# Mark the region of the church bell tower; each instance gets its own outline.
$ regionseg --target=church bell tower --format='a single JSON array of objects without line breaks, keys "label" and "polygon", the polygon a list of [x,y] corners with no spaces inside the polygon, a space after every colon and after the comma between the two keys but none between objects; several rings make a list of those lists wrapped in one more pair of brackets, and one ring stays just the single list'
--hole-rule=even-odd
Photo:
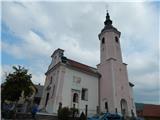
[{"label": "church bell tower", "polygon": [[101,112],[121,113],[122,114],[126,116],[131,116],[132,113],[136,114],[135,113],[135,106],[133,101],[132,88],[133,86],[129,83],[128,78],[127,68],[127,64],[123,63],[121,50],[120,41],[120,37],[121,33],[112,25],[112,21],[108,12],[107,11],[106,18],[106,19],[104,23],[104,27],[101,31],[98,37],[99,37],[100,43],[100,64],[97,65],[99,73],[101,74],[100,83],[99,81],[100,93],[100,108]]},{"label": "church bell tower", "polygon": [[107,60],[107,59],[111,59],[110,58],[118,60],[120,62],[122,62],[122,58],[120,44],[119,37],[120,39],[120,34],[121,34],[116,28],[112,26],[112,20],[111,22],[109,14],[107,11],[106,19],[104,23],[105,27],[104,27],[99,35],[100,44],[101,52],[100,56],[101,62],[101,63]]}]

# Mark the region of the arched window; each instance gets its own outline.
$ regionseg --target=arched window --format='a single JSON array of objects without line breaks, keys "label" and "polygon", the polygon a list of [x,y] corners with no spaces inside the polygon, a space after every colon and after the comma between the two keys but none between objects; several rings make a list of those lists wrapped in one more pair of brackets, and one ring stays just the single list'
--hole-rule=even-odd
[{"label": "arched window", "polygon": [[73,102],[79,103],[78,102],[78,95],[79,94],[75,93],[73,95]]},{"label": "arched window", "polygon": [[82,92],[81,96],[82,100],[86,100],[87,102],[88,98],[88,89],[84,88],[82,88]]},{"label": "arched window", "polygon": [[108,102],[105,102],[105,107],[107,113],[108,111]]},{"label": "arched window", "polygon": [[128,110],[127,101],[125,99],[121,99],[120,103],[121,107],[121,112],[123,116],[126,116],[128,114]]},{"label": "arched window", "polygon": [[102,40],[102,44],[106,43],[105,42],[105,38],[103,36]]},{"label": "arched window", "polygon": [[116,35],[115,40],[118,44],[119,42],[119,40],[117,36]]}]

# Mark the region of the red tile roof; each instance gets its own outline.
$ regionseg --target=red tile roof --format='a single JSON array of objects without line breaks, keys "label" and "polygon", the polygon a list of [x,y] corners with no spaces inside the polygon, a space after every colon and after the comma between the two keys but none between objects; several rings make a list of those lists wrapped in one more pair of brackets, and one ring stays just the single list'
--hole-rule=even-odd
[{"label": "red tile roof", "polygon": [[70,59],[67,59],[67,64],[72,67],[77,68],[77,69],[82,71],[85,72],[93,74],[95,74],[99,75],[99,74],[96,68],[94,68],[84,64],[78,62]]},{"label": "red tile roof", "polygon": [[160,117],[160,105],[144,105],[143,112],[143,116],[150,117]]}]

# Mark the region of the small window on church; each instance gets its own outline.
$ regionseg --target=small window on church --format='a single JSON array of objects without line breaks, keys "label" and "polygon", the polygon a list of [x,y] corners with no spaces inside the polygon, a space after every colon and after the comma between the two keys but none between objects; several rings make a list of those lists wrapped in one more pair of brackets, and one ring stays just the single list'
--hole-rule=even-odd
[{"label": "small window on church", "polygon": [[82,100],[86,100],[87,102],[88,98],[88,89],[84,88],[82,88],[82,92],[81,97]]},{"label": "small window on church", "polygon": [[105,107],[107,113],[108,111],[108,102],[105,102]]},{"label": "small window on church", "polygon": [[102,40],[102,44],[106,43],[105,42],[105,38],[103,36]]},{"label": "small window on church", "polygon": [[119,42],[118,37],[115,37],[115,40],[118,44]]},{"label": "small window on church", "polygon": [[79,94],[75,93],[73,95],[73,102],[79,103],[78,102],[78,95]]}]

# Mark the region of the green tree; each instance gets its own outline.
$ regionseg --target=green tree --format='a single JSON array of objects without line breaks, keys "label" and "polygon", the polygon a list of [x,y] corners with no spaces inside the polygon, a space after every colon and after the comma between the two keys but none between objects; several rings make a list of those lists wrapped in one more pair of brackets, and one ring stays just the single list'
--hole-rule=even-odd
[{"label": "green tree", "polygon": [[14,66],[13,67],[14,72],[13,73],[9,73],[6,77],[6,82],[4,82],[2,86],[1,95],[2,101],[6,100],[16,102],[18,101],[20,96],[21,96],[22,90],[24,93],[24,97],[26,97],[32,95],[33,91],[33,87],[35,88],[31,80],[32,75],[30,74],[28,74],[28,70],[23,67],[19,66],[18,67]]}]

